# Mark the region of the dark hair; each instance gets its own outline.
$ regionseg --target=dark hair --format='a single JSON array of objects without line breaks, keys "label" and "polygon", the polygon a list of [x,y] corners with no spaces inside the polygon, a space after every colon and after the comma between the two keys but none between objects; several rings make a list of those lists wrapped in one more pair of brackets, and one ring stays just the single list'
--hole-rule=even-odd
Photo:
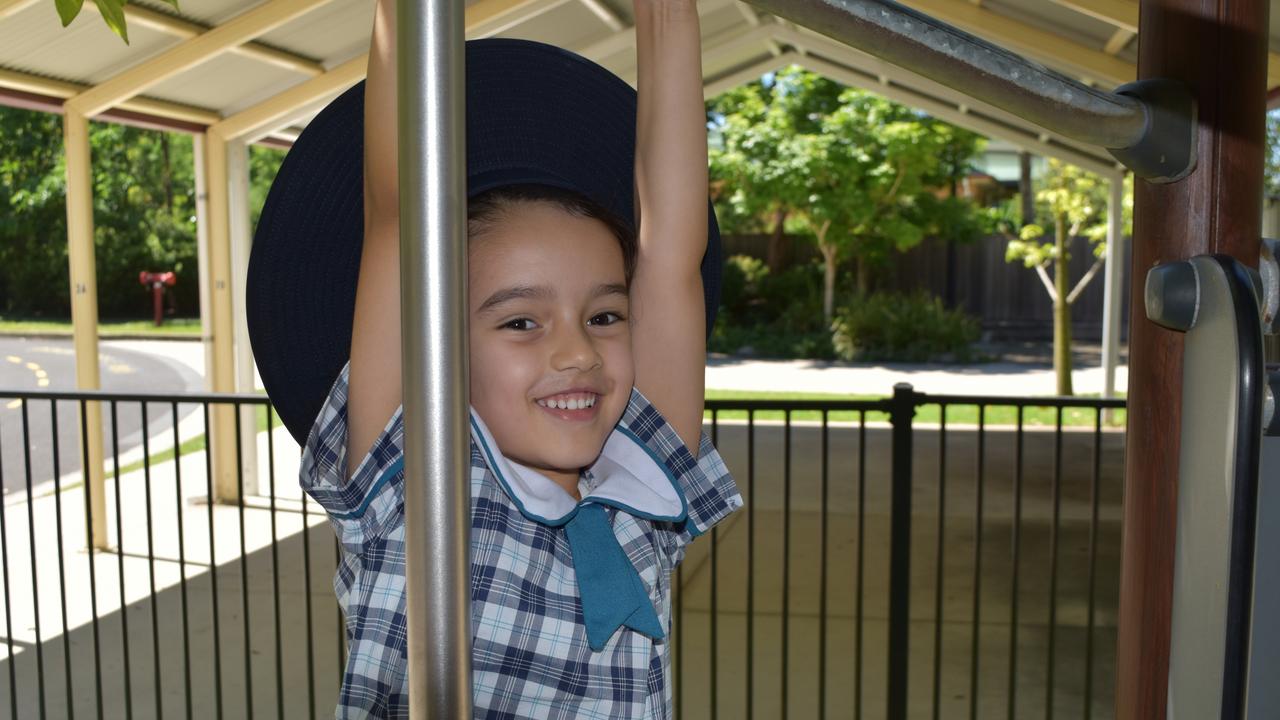
[{"label": "dark hair", "polygon": [[468,237],[482,236],[492,225],[500,220],[508,209],[518,203],[542,202],[551,204],[574,216],[591,218],[602,222],[612,233],[618,241],[623,256],[625,280],[629,286],[635,267],[638,243],[635,230],[611,211],[579,192],[542,184],[512,184],[485,191],[468,200]]}]

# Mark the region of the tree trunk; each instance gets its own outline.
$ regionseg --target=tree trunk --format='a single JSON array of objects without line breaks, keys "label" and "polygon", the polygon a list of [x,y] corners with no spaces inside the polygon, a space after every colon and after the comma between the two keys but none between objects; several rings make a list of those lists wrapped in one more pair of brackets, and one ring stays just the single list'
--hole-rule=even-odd
[{"label": "tree trunk", "polygon": [[855,259],[856,275],[856,285],[857,293],[861,296],[865,296],[869,294],[871,290],[870,285],[870,268],[868,262],[863,258],[860,257]]},{"label": "tree trunk", "polygon": [[1031,169],[1031,154],[1022,150],[1019,154],[1020,175],[1019,180],[1019,190],[1021,202],[1022,222],[1023,226],[1035,222],[1035,203],[1032,186]]},{"label": "tree trunk", "polygon": [[[955,309],[957,302],[957,292],[958,252],[954,238],[946,237],[946,277],[944,299],[945,307],[950,310]],[[958,169],[953,163],[953,171],[951,175],[949,189],[951,198],[955,198],[957,194],[957,179]]]},{"label": "tree trunk", "polygon": [[1072,378],[1071,337],[1071,306],[1067,299],[1070,289],[1068,281],[1067,228],[1065,216],[1059,215],[1055,220],[1055,241],[1057,252],[1055,263],[1055,284],[1056,298],[1054,304],[1054,367],[1057,380],[1057,394],[1063,396],[1073,396]]},{"label": "tree trunk", "polygon": [[824,261],[824,281],[823,306],[824,326],[829,327],[833,319],[834,305],[834,290],[836,269],[837,249],[834,244],[826,244],[825,237],[830,225],[829,220],[816,230],[815,234],[818,245]]},{"label": "tree trunk", "polygon": [[784,232],[784,223],[789,211],[786,207],[780,205],[776,210],[773,230],[768,245],[766,262],[770,273],[775,275],[784,270],[789,260],[789,255]]},{"label": "tree trunk", "polygon": [[162,158],[163,169],[161,179],[164,196],[164,207],[167,211],[172,209],[173,201],[172,172],[170,157],[168,135],[165,133],[160,133],[160,143]]}]

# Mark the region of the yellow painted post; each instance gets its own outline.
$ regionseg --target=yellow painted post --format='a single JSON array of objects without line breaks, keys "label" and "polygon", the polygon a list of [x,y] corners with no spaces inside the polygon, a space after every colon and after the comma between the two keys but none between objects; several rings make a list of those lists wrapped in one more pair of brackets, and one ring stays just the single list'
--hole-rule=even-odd
[{"label": "yellow painted post", "polygon": [[[63,117],[66,184],[67,230],[74,354],[76,367],[77,389],[100,390],[100,371],[98,359],[98,314],[96,288],[96,269],[92,207],[91,160],[88,132],[88,118],[68,108]],[[81,460],[86,473],[85,481],[91,497],[90,518],[94,549],[108,549],[106,518],[101,409],[99,402],[86,402],[81,431],[87,429],[88,455]]]},{"label": "yellow painted post", "polygon": [[[210,270],[209,308],[212,318],[212,365],[207,369],[212,391],[216,393],[234,392],[234,341],[233,337],[227,159],[227,139],[220,133],[210,129],[205,138],[205,163],[209,226],[207,263]],[[237,481],[237,463],[234,406],[218,403],[212,407],[208,443],[213,473],[215,500],[222,502],[240,502]]]}]

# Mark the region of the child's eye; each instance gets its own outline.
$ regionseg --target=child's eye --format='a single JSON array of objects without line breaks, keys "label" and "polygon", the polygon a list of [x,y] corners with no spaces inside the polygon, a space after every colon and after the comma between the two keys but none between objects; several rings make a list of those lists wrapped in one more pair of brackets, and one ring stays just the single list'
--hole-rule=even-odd
[{"label": "child's eye", "polygon": [[613,312],[606,312],[595,315],[591,320],[591,324],[609,326],[626,319],[618,313]]},{"label": "child's eye", "polygon": [[521,330],[529,330],[533,329],[533,320],[526,318],[518,318],[504,323],[501,327],[506,329]]}]

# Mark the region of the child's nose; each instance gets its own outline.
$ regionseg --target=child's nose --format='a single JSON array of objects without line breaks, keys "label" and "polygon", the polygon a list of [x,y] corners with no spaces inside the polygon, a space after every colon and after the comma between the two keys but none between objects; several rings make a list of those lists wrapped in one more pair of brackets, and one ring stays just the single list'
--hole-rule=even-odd
[{"label": "child's nose", "polygon": [[586,371],[602,364],[602,359],[585,327],[567,326],[562,325],[560,332],[556,333],[551,361],[554,369],[559,370],[575,369]]}]

